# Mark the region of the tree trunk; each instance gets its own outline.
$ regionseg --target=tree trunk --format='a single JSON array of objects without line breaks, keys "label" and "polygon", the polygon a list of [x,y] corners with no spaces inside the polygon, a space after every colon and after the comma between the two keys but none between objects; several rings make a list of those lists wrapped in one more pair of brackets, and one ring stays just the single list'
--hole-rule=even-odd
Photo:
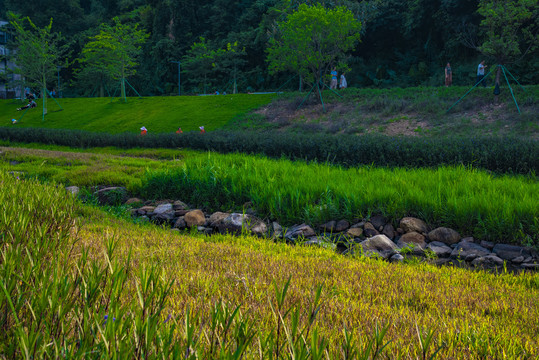
[{"label": "tree trunk", "polygon": [[121,97],[125,100],[123,101],[127,102],[126,96],[125,83],[125,78],[122,77],[121,82]]},{"label": "tree trunk", "polygon": [[299,76],[299,91],[300,93],[303,92],[303,80],[301,74]]},{"label": "tree trunk", "polygon": [[499,104],[499,95],[496,91],[497,90],[499,90],[500,81],[501,73],[502,70],[501,65],[498,65],[496,73],[495,83],[495,94],[494,92],[495,98],[495,103],[498,104]]},{"label": "tree trunk", "polygon": [[236,94],[237,93],[237,89],[236,74],[236,68],[234,68],[234,81],[233,90],[233,94]]},{"label": "tree trunk", "polygon": [[47,113],[47,98],[46,77],[43,73],[42,93],[42,102],[43,106],[42,115],[42,121],[44,121],[44,117]]},{"label": "tree trunk", "polygon": [[501,65],[498,65],[496,75],[495,82],[495,86],[496,84],[499,85],[500,83],[500,79],[502,68],[501,70]]},{"label": "tree trunk", "polygon": [[103,97],[105,96],[104,93],[105,90],[104,89],[103,83],[100,84],[99,97]]}]

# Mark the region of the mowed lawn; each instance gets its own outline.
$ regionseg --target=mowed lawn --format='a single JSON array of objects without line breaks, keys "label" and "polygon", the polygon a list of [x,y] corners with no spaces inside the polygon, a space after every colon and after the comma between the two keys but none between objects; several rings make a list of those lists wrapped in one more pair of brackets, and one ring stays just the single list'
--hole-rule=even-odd
[{"label": "mowed lawn", "polygon": [[64,110],[57,105],[53,99],[48,99],[47,104],[48,112],[43,121],[42,116],[42,99],[37,99],[37,108],[17,112],[17,108],[25,104],[19,100],[0,100],[0,126],[11,126],[11,119],[19,120],[15,126],[22,127],[42,127],[62,129],[77,129],[89,131],[113,133],[136,132],[144,125],[149,131],[161,133],[174,132],[180,127],[185,131],[198,131],[199,126],[204,126],[206,130],[214,130],[222,127],[234,118],[270,102],[275,95],[247,94],[237,94],[235,95],[200,96],[127,98],[127,102],[116,98],[111,102],[110,98],[69,98],[57,99]]}]

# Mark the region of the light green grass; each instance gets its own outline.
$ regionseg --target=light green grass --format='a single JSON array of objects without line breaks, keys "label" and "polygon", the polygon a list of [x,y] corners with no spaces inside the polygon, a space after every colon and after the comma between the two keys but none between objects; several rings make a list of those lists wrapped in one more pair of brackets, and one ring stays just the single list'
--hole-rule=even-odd
[{"label": "light green grass", "polygon": [[[83,206],[56,184],[44,185],[32,180],[19,179],[0,170],[0,255],[0,354],[7,358],[133,359],[239,359],[238,348],[243,359],[532,359],[539,357],[537,326],[539,320],[539,273],[499,274],[423,264],[390,264],[386,262],[337,254],[326,249],[292,246],[252,237],[217,236],[205,237],[182,234],[155,227],[138,226],[113,218],[94,208]],[[377,328],[387,331],[379,345],[387,344],[378,356],[363,356]],[[355,338],[355,355],[344,356],[341,346],[345,344],[345,330]],[[433,333],[431,348],[425,348],[425,337]],[[429,357],[439,348],[438,357]],[[314,356],[317,348],[323,356]],[[299,351],[306,356],[293,356]]]},{"label": "light green grass", "polygon": [[363,167],[346,169],[325,164],[312,164],[237,154],[225,155],[182,150],[145,150],[91,149],[86,152],[76,151],[43,151],[38,149],[2,148],[0,167],[13,171],[19,171],[44,180],[54,180],[65,184],[82,186],[101,185],[124,185],[134,194],[151,199],[177,198],[210,211],[235,209],[240,210],[243,202],[252,201],[261,216],[279,220],[285,225],[306,221],[314,225],[330,220],[362,218],[380,212],[394,221],[408,215],[420,217],[433,225],[451,227],[466,235],[498,242],[511,242],[537,245],[539,186],[534,176],[494,176],[486,172],[462,167],[441,167],[437,169],[416,169]]},{"label": "light green grass", "polygon": [[127,103],[116,98],[112,103],[109,98],[72,98],[58,99],[64,110],[60,111],[59,107],[52,99],[48,99],[48,113],[42,122],[42,104],[41,99],[37,99],[38,108],[30,109],[23,115],[23,111],[15,110],[25,103],[15,100],[0,100],[0,126],[11,126],[11,118],[22,119],[14,126],[23,127],[43,127],[59,129],[77,129],[89,131],[113,133],[132,132],[139,132],[141,127],[145,126],[149,132],[163,133],[174,132],[180,127],[185,131],[198,130],[199,126],[203,126],[209,131],[221,128],[234,118],[270,102],[273,95],[259,95],[235,94],[237,95],[164,97],[128,98]]}]

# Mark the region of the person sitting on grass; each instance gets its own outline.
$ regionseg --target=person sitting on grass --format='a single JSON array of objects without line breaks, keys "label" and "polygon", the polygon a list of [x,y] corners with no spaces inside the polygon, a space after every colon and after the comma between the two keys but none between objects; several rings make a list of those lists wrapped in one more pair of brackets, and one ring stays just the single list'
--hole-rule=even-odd
[{"label": "person sitting on grass", "polygon": [[17,111],[19,111],[30,108],[34,108],[38,106],[37,105],[35,101],[31,99],[29,99],[28,102],[28,104],[24,106],[17,109]]},{"label": "person sitting on grass", "polygon": [[182,134],[183,132],[180,126],[176,132],[178,134]]}]

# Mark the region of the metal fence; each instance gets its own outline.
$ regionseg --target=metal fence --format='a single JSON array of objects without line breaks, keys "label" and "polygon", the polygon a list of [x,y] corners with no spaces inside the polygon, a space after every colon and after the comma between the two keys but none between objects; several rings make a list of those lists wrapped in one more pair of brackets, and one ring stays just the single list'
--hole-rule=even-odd
[{"label": "metal fence", "polygon": [[16,96],[16,91],[8,90],[3,90],[1,91],[0,92],[0,99],[14,99]]}]

